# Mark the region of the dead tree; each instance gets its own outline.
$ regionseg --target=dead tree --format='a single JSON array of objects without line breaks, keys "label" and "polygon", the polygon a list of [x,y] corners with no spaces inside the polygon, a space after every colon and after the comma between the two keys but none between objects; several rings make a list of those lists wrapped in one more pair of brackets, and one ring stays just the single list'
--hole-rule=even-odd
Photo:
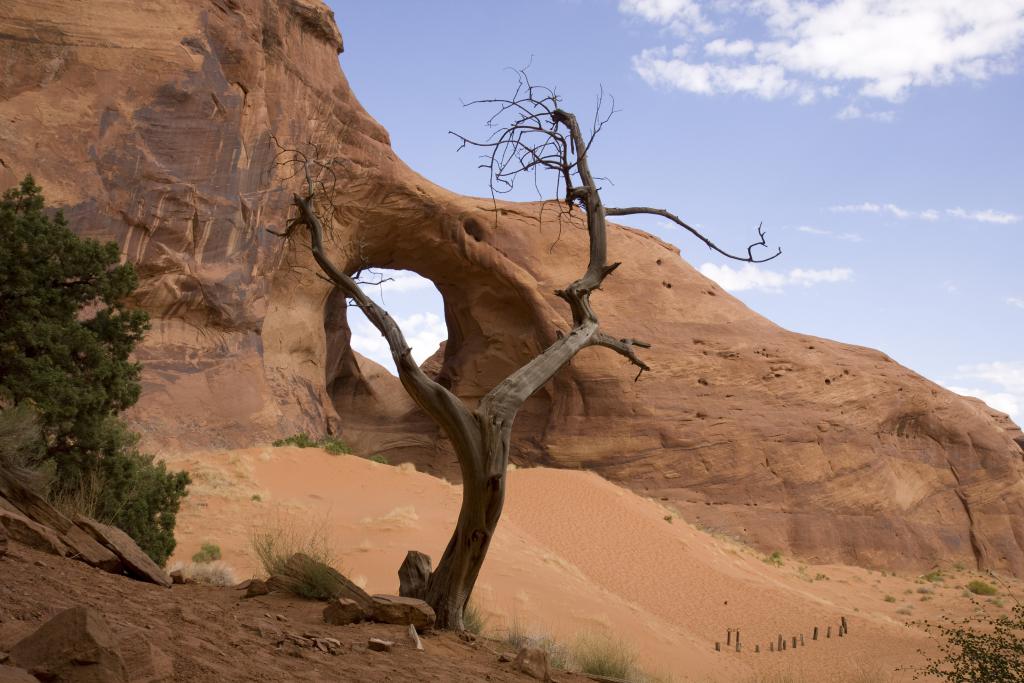
[{"label": "dead tree", "polygon": [[487,123],[497,131],[487,141],[475,142],[459,135],[463,147],[470,144],[487,150],[484,166],[490,169],[492,194],[511,189],[518,175],[553,170],[560,188],[564,185],[564,200],[557,200],[562,211],[583,210],[589,239],[589,260],[581,277],[554,293],[568,304],[572,320],[572,329],[499,383],[472,409],[449,390],[426,375],[413,359],[408,343],[393,318],[362,291],[353,275],[338,268],[325,251],[325,231],[334,219],[323,174],[333,175],[330,163],[316,158],[316,152],[282,148],[284,165],[294,165],[305,178],[304,193],[292,195],[297,215],[289,221],[284,237],[301,227],[308,230],[314,259],[326,278],[362,311],[388,342],[402,385],[419,406],[444,430],[453,446],[460,465],[463,487],[462,503],[456,528],[436,569],[429,577],[425,600],[436,610],[437,628],[463,630],[463,612],[475,584],[503,508],[512,426],[520,407],[580,351],[591,346],[605,347],[628,359],[638,369],[637,380],[648,367],[634,350],[651,346],[633,337],[614,335],[602,329],[591,303],[591,295],[620,264],[607,261],[606,217],[646,213],[664,216],[695,235],[713,250],[740,261],[762,262],[779,254],[758,260],[752,250],[765,246],[764,232],[758,227],[758,241],[748,247],[746,256],[730,255],[678,217],[662,209],[646,207],[606,208],[588,162],[590,145],[614,109],[604,113],[600,99],[591,132],[585,136],[574,114],[560,108],[555,91],[530,84],[525,72],[519,72],[519,86],[511,99],[480,100],[496,106],[498,111]]}]

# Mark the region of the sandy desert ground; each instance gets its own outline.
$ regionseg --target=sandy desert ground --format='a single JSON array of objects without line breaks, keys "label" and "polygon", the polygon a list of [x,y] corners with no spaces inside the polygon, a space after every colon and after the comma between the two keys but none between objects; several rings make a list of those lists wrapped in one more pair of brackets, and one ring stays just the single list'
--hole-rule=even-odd
[{"label": "sandy desert ground", "polygon": [[[1009,609],[1010,599],[968,599],[963,586],[980,574],[950,567],[939,581],[836,565],[807,565],[783,556],[780,566],[735,540],[689,525],[659,501],[642,498],[585,471],[522,469],[511,471],[505,510],[473,599],[489,617],[488,630],[497,634],[514,622],[568,644],[585,633],[607,633],[632,645],[649,673],[676,681],[745,681],[756,675],[791,674],[805,681],[844,680],[863,673],[868,680],[912,681],[910,667],[924,661],[918,650],[933,651],[933,641],[911,621],[963,615],[979,607],[995,612]],[[188,560],[204,541],[218,544],[238,579],[261,573],[249,543],[253,529],[285,527],[326,536],[342,569],[371,592],[398,592],[397,570],[407,550],[417,549],[439,559],[456,519],[461,488],[403,465],[385,465],[355,456],[333,456],[317,448],[270,447],[166,456],[171,467],[190,470],[195,481],[178,520],[178,549],[171,562]],[[805,646],[768,653],[769,641],[803,635]],[[739,628],[744,649],[725,648],[726,630]],[[848,636],[836,637],[841,616],[849,620]],[[818,642],[810,638],[815,625],[822,631]],[[830,625],[833,638],[822,637]]]}]

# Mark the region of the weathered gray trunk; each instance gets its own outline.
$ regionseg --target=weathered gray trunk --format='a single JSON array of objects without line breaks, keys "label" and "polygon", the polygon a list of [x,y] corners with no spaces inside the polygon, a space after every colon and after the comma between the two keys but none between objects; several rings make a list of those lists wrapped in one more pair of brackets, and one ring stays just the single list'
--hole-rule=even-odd
[{"label": "weathered gray trunk", "polygon": [[425,598],[437,615],[437,628],[464,631],[463,614],[478,577],[503,508],[509,457],[509,437],[511,425],[498,418],[476,413],[480,436],[477,452],[467,454],[459,453],[463,482],[462,502],[456,527],[436,570],[431,574]]}]

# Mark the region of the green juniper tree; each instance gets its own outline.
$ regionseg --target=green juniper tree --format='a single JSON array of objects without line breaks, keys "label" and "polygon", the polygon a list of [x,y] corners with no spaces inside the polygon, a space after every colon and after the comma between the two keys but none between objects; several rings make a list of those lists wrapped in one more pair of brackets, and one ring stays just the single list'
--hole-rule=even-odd
[{"label": "green juniper tree", "polygon": [[42,191],[29,176],[16,188],[7,191],[0,200],[0,406],[33,405],[45,448],[45,465],[52,473],[48,491],[55,500],[76,501],[80,511],[124,529],[155,560],[162,564],[173,550],[175,516],[189,480],[185,473],[173,474],[136,449],[138,437],[125,428],[116,415],[138,401],[140,368],[129,356],[149,326],[146,313],[128,308],[124,302],[138,284],[132,265],[119,263],[118,245],[80,238],[70,230],[62,213],[45,213]]}]

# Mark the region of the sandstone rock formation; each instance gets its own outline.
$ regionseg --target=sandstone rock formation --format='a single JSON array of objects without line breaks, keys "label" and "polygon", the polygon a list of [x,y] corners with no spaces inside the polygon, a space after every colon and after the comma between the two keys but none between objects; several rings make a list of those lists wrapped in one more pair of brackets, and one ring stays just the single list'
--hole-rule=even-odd
[{"label": "sandstone rock formation", "polygon": [[11,659],[14,664],[27,670],[42,680],[55,680],[85,683],[116,683],[126,680],[125,664],[108,625],[101,615],[87,607],[74,607],[59,613],[34,632],[17,643],[11,651]]},{"label": "sandstone rock formation", "polygon": [[[30,171],[82,234],[118,241],[143,278],[136,301],[153,316],[153,330],[137,355],[145,365],[143,399],[131,416],[152,449],[257,444],[295,432],[337,430],[358,449],[450,472],[454,464],[444,439],[383,370],[349,350],[345,307],[309,269],[310,258],[298,241],[286,245],[265,230],[283,226],[293,185],[277,176],[271,134],[289,143],[317,139],[340,161],[333,258],[353,271],[366,266],[410,269],[434,281],[444,298],[449,338],[435,364],[439,378],[471,402],[565,329],[567,310],[551,292],[575,276],[584,240],[548,206],[500,203],[452,194],[415,174],[394,155],[386,132],[360,107],[337,64],[343,40],[320,0],[218,0],[145,3],[12,0],[0,15],[0,185],[8,186]],[[610,254],[624,265],[594,300],[606,330],[629,329],[655,345],[644,357],[654,369],[637,383],[622,361],[596,348],[584,352],[521,411],[514,434],[517,463],[590,468],[615,481],[669,499],[690,520],[759,545],[816,559],[908,568],[955,560],[1024,573],[1024,471],[1020,430],[1003,416],[937,386],[876,351],[788,332],[751,311],[686,264],[675,247],[624,226],[609,234]]]},{"label": "sandstone rock formation", "polygon": [[6,550],[7,536],[28,547],[59,556],[72,558],[107,572],[118,574],[124,573],[138,580],[165,586],[171,586],[171,578],[137,546],[134,540],[120,530],[79,515],[73,522],[25,484],[13,472],[0,468],[0,549]]}]

